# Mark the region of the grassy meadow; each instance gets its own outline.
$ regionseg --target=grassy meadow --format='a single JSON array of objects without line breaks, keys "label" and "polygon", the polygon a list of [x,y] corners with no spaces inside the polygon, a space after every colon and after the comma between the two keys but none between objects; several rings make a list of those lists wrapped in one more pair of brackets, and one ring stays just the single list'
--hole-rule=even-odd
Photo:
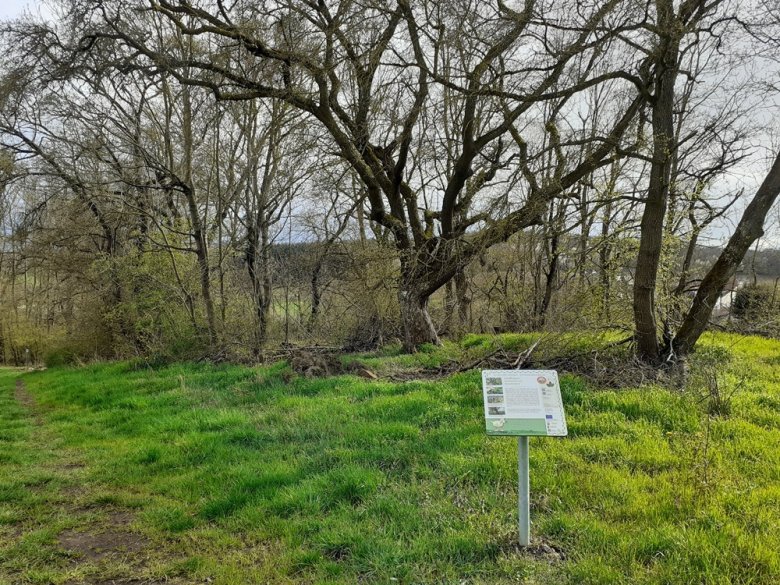
[{"label": "grassy meadow", "polygon": [[[539,546],[529,553],[516,548],[516,441],[511,438],[488,438],[484,432],[479,370],[433,380],[369,380],[348,374],[315,380],[293,375],[286,363],[257,367],[182,364],[153,368],[129,362],[31,372],[0,369],[0,584],[212,583],[220,585],[258,583],[500,584],[504,583],[641,584],[771,584],[780,582],[780,341],[715,334],[704,339],[702,356],[719,365],[717,397],[694,380],[682,390],[653,385],[616,389],[603,388],[571,374],[561,377],[570,437],[531,439],[532,534]],[[472,359],[496,342],[471,336],[463,345],[450,344],[410,357],[389,351],[359,358],[380,374],[442,363],[454,357]],[[519,346],[532,339],[517,335],[507,341]]]}]

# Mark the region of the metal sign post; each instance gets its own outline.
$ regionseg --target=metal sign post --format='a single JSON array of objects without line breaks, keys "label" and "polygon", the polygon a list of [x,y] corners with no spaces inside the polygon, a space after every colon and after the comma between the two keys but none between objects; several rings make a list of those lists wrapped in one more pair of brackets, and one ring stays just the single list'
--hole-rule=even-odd
[{"label": "metal sign post", "polygon": [[519,544],[525,547],[530,544],[529,436],[567,436],[567,429],[557,372],[550,370],[484,370],[482,374],[486,432],[491,436],[518,436],[518,506]]},{"label": "metal sign post", "polygon": [[528,436],[518,436],[518,497],[519,531],[519,544],[522,546],[530,546],[530,495],[529,472],[529,440]]}]

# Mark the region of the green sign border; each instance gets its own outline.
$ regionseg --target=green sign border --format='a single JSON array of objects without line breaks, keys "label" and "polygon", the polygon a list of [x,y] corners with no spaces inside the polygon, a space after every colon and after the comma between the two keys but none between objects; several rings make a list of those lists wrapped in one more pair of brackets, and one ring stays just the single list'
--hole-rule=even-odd
[{"label": "green sign border", "polygon": [[493,419],[485,419],[485,426],[488,435],[503,436],[548,436],[545,419],[533,418],[535,419],[504,419],[504,424],[501,430],[496,429],[493,424]]}]

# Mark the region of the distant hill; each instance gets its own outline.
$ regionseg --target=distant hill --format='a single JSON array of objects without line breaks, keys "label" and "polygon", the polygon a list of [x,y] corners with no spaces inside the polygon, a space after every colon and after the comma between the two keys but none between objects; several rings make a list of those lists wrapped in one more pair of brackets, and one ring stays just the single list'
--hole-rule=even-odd
[{"label": "distant hill", "polygon": [[[749,251],[742,263],[738,272],[738,277],[745,278],[752,278],[754,272],[758,280],[773,280],[780,277],[780,249],[768,249],[755,252]],[[694,256],[695,271],[699,272],[708,269],[715,261],[723,249],[717,246],[697,246]]]}]

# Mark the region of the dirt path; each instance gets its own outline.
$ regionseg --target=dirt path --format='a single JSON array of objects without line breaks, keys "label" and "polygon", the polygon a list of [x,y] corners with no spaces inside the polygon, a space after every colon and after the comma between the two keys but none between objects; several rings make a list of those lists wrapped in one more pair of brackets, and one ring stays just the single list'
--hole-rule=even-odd
[{"label": "dirt path", "polygon": [[[106,585],[111,584],[154,585],[164,582],[142,577],[151,549],[149,539],[133,528],[134,512],[113,504],[97,504],[89,498],[88,468],[80,454],[71,450],[57,448],[53,457],[48,457],[25,468],[25,472],[52,478],[40,487],[26,487],[27,491],[36,490],[36,497],[45,499],[47,505],[45,517],[26,518],[13,530],[11,545],[22,545],[25,539],[49,526],[64,525],[55,537],[51,569],[58,570],[67,575],[66,585]],[[47,428],[34,396],[27,390],[23,380],[16,379],[13,396],[34,424],[30,440],[33,445],[50,447],[59,443],[58,438]],[[11,582],[17,582],[20,576],[11,574]],[[3,570],[0,564],[0,582],[3,582]]]},{"label": "dirt path", "polygon": [[34,397],[27,391],[24,383],[21,379],[17,379],[15,385],[14,397],[18,403],[22,406],[29,412],[34,411],[36,405]]}]

